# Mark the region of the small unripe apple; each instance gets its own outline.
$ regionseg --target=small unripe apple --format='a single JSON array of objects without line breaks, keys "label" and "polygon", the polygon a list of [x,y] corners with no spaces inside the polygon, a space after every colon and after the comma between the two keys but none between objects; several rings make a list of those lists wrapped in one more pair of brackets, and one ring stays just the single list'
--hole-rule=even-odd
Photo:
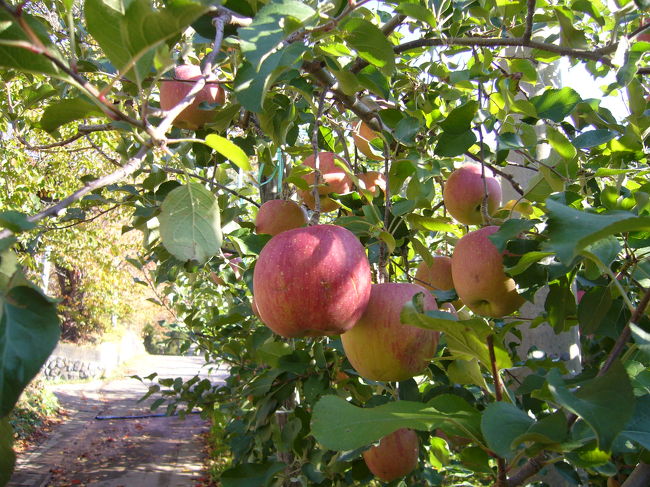
[{"label": "small unripe apple", "polygon": [[436,352],[439,336],[438,331],[426,330],[401,323],[400,315],[403,307],[418,293],[424,293],[424,310],[438,310],[435,298],[421,286],[409,283],[384,283],[372,285],[369,302],[366,310],[353,328],[341,336],[345,353],[352,366],[364,378],[377,381],[402,381],[422,373]]},{"label": "small unripe apple", "polygon": [[[214,110],[202,110],[199,105],[204,102],[211,104],[225,104],[225,93],[220,84],[216,83],[217,79],[213,77],[208,79],[205,86],[196,96],[193,102],[179,114],[173,122],[174,127],[196,130],[212,120],[214,114]],[[166,111],[172,109],[188,94],[202,74],[200,66],[196,65],[180,65],[175,68],[174,80],[162,80],[160,84],[160,107]]]},{"label": "small unripe apple", "polygon": [[256,233],[261,234],[268,234],[274,236],[284,231],[304,226],[308,222],[306,214],[302,207],[293,201],[277,199],[265,202],[258,210],[255,221]]},{"label": "small unripe apple", "polygon": [[[481,205],[485,194],[485,190],[480,165],[466,164],[453,172],[444,184],[443,199],[446,209],[454,219],[461,223],[469,225],[478,225],[484,222],[481,212]],[[487,211],[489,215],[493,215],[500,206],[502,194],[501,185],[490,170],[485,168],[485,182],[487,186]]]},{"label": "small unripe apple", "polygon": [[316,225],[285,231],[273,237],[261,251],[254,270],[253,281],[255,300],[262,321],[277,334],[288,337],[339,335],[354,326],[365,310],[370,296],[371,280],[370,267],[364,247],[353,233],[342,227],[334,225]]},{"label": "small unripe apple", "polygon": [[367,171],[369,172],[356,174],[356,176],[363,185],[363,189],[365,189],[376,195],[379,189],[385,192],[386,190],[386,182],[385,178],[383,174],[377,171]]},{"label": "small unripe apple", "polygon": [[419,442],[416,434],[413,430],[402,428],[386,436],[381,439],[379,445],[372,447],[362,453],[365,462],[369,470],[378,478],[387,483],[407,475],[417,467],[419,454]]},{"label": "small unripe apple", "polygon": [[[343,158],[332,152],[319,152],[319,170],[321,174],[318,191],[322,195],[333,193],[341,194],[350,192],[352,184],[352,180],[347,172],[336,164],[336,160],[348,167],[347,163]],[[313,153],[303,160],[302,164],[315,169],[315,158]],[[301,176],[310,186],[313,186],[315,179],[314,172]]]},{"label": "small unripe apple", "polygon": [[499,318],[510,314],[519,309],[524,302],[523,298],[518,294],[514,280],[506,275],[503,269],[503,259],[502,255],[488,237],[500,229],[495,226],[488,226],[464,235],[457,243],[452,256],[452,276],[456,291],[465,305],[474,312],[481,315],[495,318]]},{"label": "small unripe apple", "polygon": [[374,139],[378,137],[377,133],[373,130],[364,121],[358,121],[354,127],[352,135],[355,145],[360,152],[370,159],[377,161],[383,160],[383,157],[373,152],[370,146],[370,142]]}]

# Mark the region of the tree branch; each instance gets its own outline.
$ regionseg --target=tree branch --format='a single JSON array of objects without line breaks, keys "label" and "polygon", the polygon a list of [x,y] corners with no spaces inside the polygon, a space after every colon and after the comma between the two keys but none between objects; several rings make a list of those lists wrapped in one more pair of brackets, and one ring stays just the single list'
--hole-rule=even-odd
[{"label": "tree branch", "polygon": [[69,138],[62,141],[43,145],[31,145],[24,137],[20,136],[15,137],[29,150],[45,150],[57,147],[61,147],[69,144],[90,133],[100,131],[117,130],[109,123],[96,125],[79,125],[77,129],[79,131]]},{"label": "tree branch", "polygon": [[[79,200],[87,194],[95,190],[112,184],[125,178],[139,169],[144,160],[150,146],[143,145],[135,156],[132,157],[126,164],[116,171],[92,181],[88,183],[67,197],[37,214],[28,217],[27,220],[31,222],[37,222],[48,216],[54,216],[59,212]],[[9,237],[14,233],[6,229],[0,232],[0,240]]]},{"label": "tree branch", "polygon": [[647,487],[650,483],[650,464],[645,463],[641,461],[635,468],[629,477],[625,481],[622,485],[622,487]]},{"label": "tree branch", "polygon": [[524,45],[528,45],[531,41],[533,25],[534,13],[536,5],[536,0],[527,0],[526,28],[524,33],[522,37],[522,41]]}]

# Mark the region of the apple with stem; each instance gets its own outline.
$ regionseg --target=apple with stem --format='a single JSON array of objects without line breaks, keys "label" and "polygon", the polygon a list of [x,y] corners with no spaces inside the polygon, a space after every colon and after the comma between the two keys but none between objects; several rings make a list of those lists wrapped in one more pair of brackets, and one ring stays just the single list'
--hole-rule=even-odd
[{"label": "apple with stem", "polygon": [[481,206],[487,190],[487,215],[493,215],[501,204],[502,192],[500,183],[489,168],[485,168],[485,185],[483,179],[481,165],[467,164],[453,171],[446,181],[443,190],[443,199],[445,207],[452,217],[461,223],[468,225],[479,225],[483,223],[483,216],[481,212]]}]

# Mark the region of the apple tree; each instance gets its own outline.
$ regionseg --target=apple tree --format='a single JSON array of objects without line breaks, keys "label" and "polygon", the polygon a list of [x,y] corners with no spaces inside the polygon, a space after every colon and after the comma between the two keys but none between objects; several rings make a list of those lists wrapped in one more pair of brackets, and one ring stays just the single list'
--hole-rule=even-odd
[{"label": "apple tree", "polygon": [[[70,150],[108,162],[101,168],[78,165],[66,182],[75,188],[31,208],[2,204],[0,250],[0,485],[12,468],[11,433],[5,417],[55,345],[60,331],[54,304],[22,276],[17,260],[45,251],[33,237],[62,220],[82,223],[98,213],[130,215],[122,231],[141,234],[141,251],[128,261],[148,274],[160,293],[160,302],[178,317],[177,327],[210,364],[227,364],[231,374],[222,388],[205,381],[152,377],[151,391],[170,413],[199,407],[212,418],[229,461],[216,472],[222,485],[377,485],[377,478],[403,485],[561,485],[646,485],[650,482],[649,351],[650,337],[650,185],[648,174],[647,53],[645,3],[598,1],[302,1],[100,0],[12,3],[1,0],[2,136],[32,152]],[[335,225],[359,242],[370,292],[362,306],[369,337],[279,335],[263,324],[280,308],[318,318],[308,278],[337,263],[330,254],[305,268],[301,253],[263,260],[271,238],[255,217],[262,204],[279,198],[301,204],[310,227],[292,230],[304,241],[323,224]],[[421,366],[406,375],[369,377],[360,364],[370,358],[399,367],[422,352],[417,345],[432,347]],[[529,337],[544,329],[547,343],[568,332],[577,338],[566,353],[552,353]],[[257,275],[280,279],[274,289],[293,289],[252,303]],[[375,465],[381,445],[393,445],[384,458],[409,465]],[[383,340],[370,340],[376,322],[392,329]],[[444,285],[434,283],[438,262],[453,278]],[[597,97],[583,96],[580,84],[604,85]],[[267,261],[282,267],[256,275],[256,263]],[[0,175],[6,181],[13,162],[5,157]],[[395,344],[379,354],[370,344]],[[417,462],[412,462],[414,431],[417,439]],[[562,77],[545,74],[560,67],[567,73]],[[415,348],[392,357],[407,342]]]}]

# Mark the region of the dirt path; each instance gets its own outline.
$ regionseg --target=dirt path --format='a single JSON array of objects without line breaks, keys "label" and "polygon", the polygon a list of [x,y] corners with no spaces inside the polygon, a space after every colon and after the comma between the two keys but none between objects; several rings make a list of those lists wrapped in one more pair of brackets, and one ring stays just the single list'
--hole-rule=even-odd
[{"label": "dirt path", "polygon": [[225,379],[226,372],[222,370],[210,373],[201,369],[203,362],[202,357],[147,356],[134,361],[124,369],[123,376],[107,381],[62,385],[52,387],[63,407],[70,411],[68,419],[53,430],[46,441],[33,450],[20,456],[9,487],[53,487],[76,486],[111,487],[176,487],[195,486],[202,476],[202,454],[204,446],[202,436],[208,429],[208,424],[197,415],[190,415],[184,420],[174,417],[159,417],[135,419],[96,420],[96,416],[125,416],[151,413],[148,406],[156,396],[143,403],[136,403],[148,388],[127,376],[137,374],[143,377],[157,370],[160,377],[192,377],[198,373],[216,383]]}]

